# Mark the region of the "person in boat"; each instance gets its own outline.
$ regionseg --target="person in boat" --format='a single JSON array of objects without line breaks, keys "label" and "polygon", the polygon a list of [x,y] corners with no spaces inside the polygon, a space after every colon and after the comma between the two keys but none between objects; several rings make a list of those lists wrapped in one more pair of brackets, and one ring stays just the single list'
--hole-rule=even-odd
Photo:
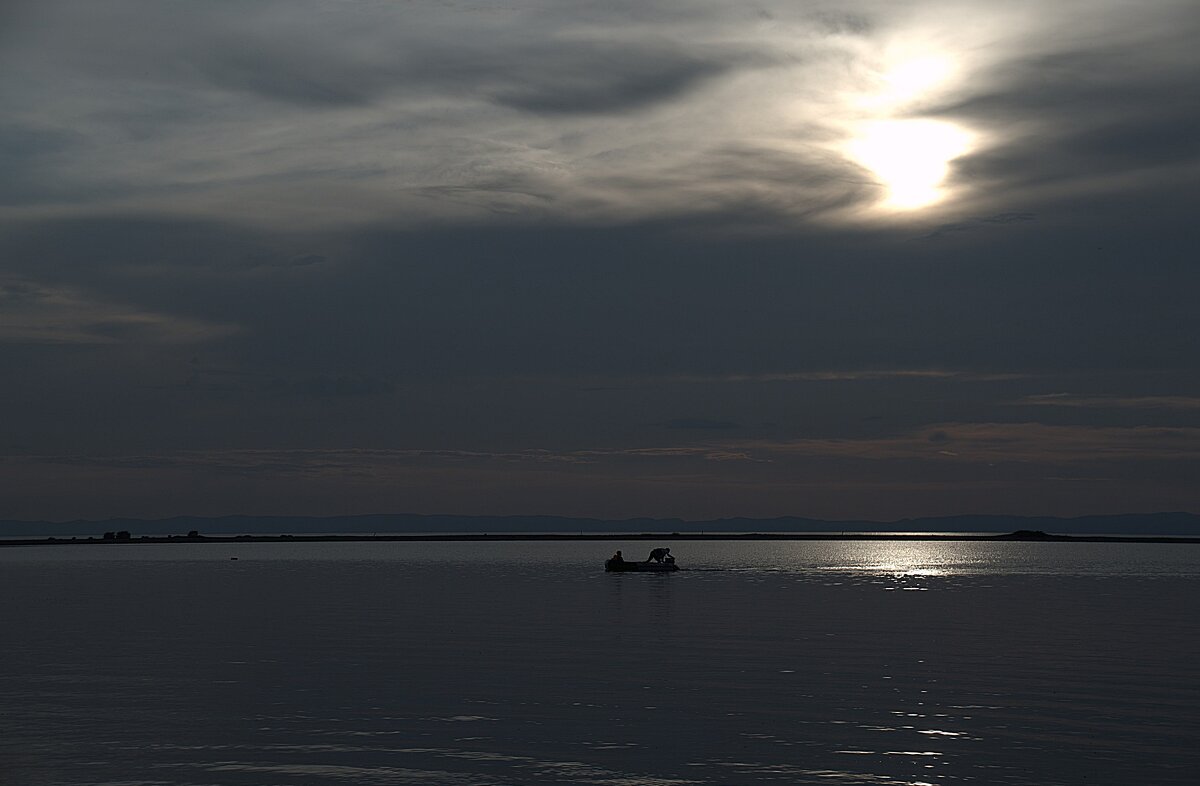
[{"label": "person in boat", "polygon": [[622,551],[618,549],[609,561],[616,563],[623,563],[624,561],[622,554]]},{"label": "person in boat", "polygon": [[667,560],[673,562],[674,558],[670,556],[670,552],[669,548],[657,548],[652,549],[646,561],[648,563],[652,561],[661,563]]}]

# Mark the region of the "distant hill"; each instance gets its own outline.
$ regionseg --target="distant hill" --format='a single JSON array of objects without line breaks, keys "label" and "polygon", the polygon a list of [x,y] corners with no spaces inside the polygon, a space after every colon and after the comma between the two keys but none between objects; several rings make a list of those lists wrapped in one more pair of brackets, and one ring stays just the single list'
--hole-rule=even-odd
[{"label": "distant hill", "polygon": [[126,530],[135,535],[185,534],[193,529],[203,534],[330,534],[479,533],[550,532],[578,533],[765,532],[968,532],[1001,533],[1027,529],[1059,534],[1200,536],[1200,515],[1182,512],[1161,513],[1088,516],[1074,518],[973,515],[904,519],[888,522],[864,521],[834,521],[794,517],[768,518],[727,518],[693,522],[674,518],[641,518],[617,520],[547,516],[480,516],[387,514],[323,517],[270,516],[180,517],[157,519],[133,519],[83,520],[60,522],[0,520],[0,537],[99,536],[106,532]]}]

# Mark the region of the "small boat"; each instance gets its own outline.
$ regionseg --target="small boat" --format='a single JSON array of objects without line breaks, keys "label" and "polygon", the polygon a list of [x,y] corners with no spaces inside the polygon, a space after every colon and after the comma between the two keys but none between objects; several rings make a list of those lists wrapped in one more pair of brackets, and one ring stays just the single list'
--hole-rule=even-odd
[{"label": "small boat", "polygon": [[661,562],[643,562],[617,561],[610,559],[605,562],[605,572],[668,572],[680,570],[673,561]]}]

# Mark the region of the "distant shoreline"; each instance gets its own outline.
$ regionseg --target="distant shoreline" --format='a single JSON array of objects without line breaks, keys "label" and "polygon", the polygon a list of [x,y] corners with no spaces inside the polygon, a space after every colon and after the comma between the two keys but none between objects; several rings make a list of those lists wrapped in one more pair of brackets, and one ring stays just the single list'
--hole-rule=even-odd
[{"label": "distant shoreline", "polygon": [[537,541],[669,541],[719,540],[724,541],[878,541],[890,542],[962,541],[1035,542],[1200,544],[1200,537],[1175,536],[1059,535],[1036,531],[1020,531],[1006,534],[870,533],[699,533],[695,532],[593,533],[461,533],[455,534],[303,535],[277,534],[138,536],[123,538],[83,537],[58,537],[15,539],[0,539],[0,547],[92,545],[99,546],[128,546],[142,544],[207,544],[322,542],[480,542]]}]

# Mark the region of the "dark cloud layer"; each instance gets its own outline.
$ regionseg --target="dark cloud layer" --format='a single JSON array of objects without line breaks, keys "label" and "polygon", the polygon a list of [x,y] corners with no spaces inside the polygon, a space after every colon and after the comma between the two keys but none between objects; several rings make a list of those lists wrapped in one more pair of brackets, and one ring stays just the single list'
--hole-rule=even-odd
[{"label": "dark cloud layer", "polygon": [[206,50],[173,66],[178,75],[197,74],[218,88],[250,93],[266,99],[319,108],[369,104],[391,93],[402,94],[413,91],[473,96],[523,111],[557,113],[613,112],[634,109],[675,97],[695,83],[731,68],[737,61],[727,53],[690,53],[676,43],[656,41],[627,43],[584,40],[553,45],[526,45],[500,56],[487,50],[431,51],[395,54],[395,60],[370,63],[338,62],[302,50],[273,51],[261,41],[247,41],[215,51]]},{"label": "dark cloud layer", "polygon": [[[853,236],[825,232],[775,238],[687,239],[688,227],[459,229],[282,238],[213,225],[126,221],[51,224],[9,239],[2,248],[13,272],[48,285],[67,285],[141,309],[162,308],[182,317],[238,324],[250,332],[239,341],[268,360],[302,345],[306,360],[403,367],[412,375],[639,373],[756,374],[838,368],[935,367],[1025,371],[1063,368],[1193,368],[1198,317],[1190,296],[1200,282],[1200,271],[1192,264],[1185,215],[1172,220],[1121,216],[1117,207],[1111,227],[1091,227],[1084,246],[1073,228],[1025,222],[933,237]],[[1141,252],[1139,237],[1154,236],[1154,252],[1129,265],[1126,256]]]},{"label": "dark cloud layer", "polygon": [[[1151,80],[1144,74],[1128,71],[1123,59],[1115,53],[1099,52],[1067,59],[1051,58],[1029,65],[1016,84],[996,93],[980,95],[946,109],[946,113],[986,123],[1027,123],[1040,129],[1034,138],[1024,138],[966,158],[956,166],[964,180],[1009,181],[1018,177],[1026,184],[1053,182],[1069,178],[1104,179],[1134,171],[1195,164],[1200,155],[1200,89],[1194,80],[1181,73]],[[1167,171],[1163,179],[1173,179],[1173,173]]]},{"label": "dark cloud layer", "polygon": [[[26,35],[0,37],[0,97],[10,109],[0,130],[0,403],[10,415],[0,436],[0,517],[407,511],[603,515],[804,515],[853,518],[972,512],[1081,514],[1200,506],[1200,318],[1193,207],[1200,201],[1193,19],[1168,2],[1132,32],[1124,5],[1103,4],[1080,29],[1056,33],[1057,11],[1031,32],[1026,12],[957,2],[900,13],[888,4],[741,9],[661,3],[577,9],[570,16],[544,9],[310,2],[254,4],[26,4],[12,18]],[[978,140],[948,167],[954,197],[909,213],[878,210],[886,184],[844,146],[860,125],[912,118],[960,125]],[[928,99],[888,99],[884,68],[906,39],[916,51],[959,51],[967,78]],[[993,46],[963,27],[960,52],[941,19],[990,19]]]},{"label": "dark cloud layer", "polygon": [[[573,55],[566,63],[557,47],[528,51],[521,54],[521,69],[504,79],[510,84],[489,90],[498,102],[511,107],[532,112],[612,112],[652,105],[677,96],[692,85],[729,69],[735,63],[729,56],[702,58],[668,42],[650,42],[634,47],[601,45],[591,42],[572,42],[566,45]],[[499,69],[487,68],[492,80]]]}]

